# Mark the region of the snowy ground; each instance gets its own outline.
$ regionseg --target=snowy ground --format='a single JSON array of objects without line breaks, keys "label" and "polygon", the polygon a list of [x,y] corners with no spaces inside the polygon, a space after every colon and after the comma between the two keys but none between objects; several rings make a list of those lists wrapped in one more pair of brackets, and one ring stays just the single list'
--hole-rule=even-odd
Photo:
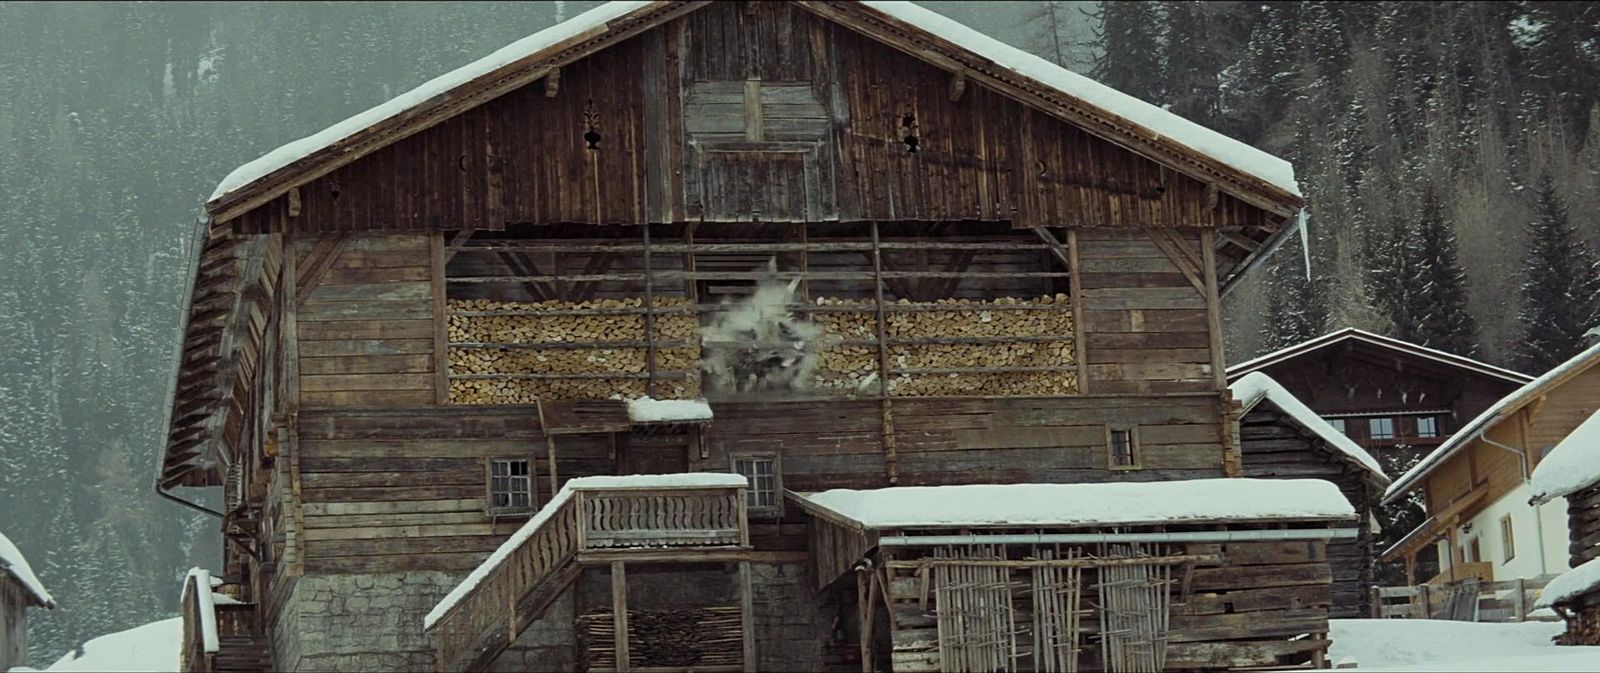
[{"label": "snowy ground", "polygon": [[1600,647],[1557,647],[1550,639],[1564,630],[1561,622],[1479,623],[1427,620],[1331,620],[1333,645],[1328,659],[1337,664],[1354,658],[1359,671],[1491,671],[1511,673],[1538,671],[1600,671]]},{"label": "snowy ground", "polygon": [[[69,652],[44,671],[50,672],[79,672],[174,673],[178,671],[182,638],[182,618],[172,618],[95,638],[83,644],[81,654]],[[14,673],[38,670],[24,667],[10,669]]]}]

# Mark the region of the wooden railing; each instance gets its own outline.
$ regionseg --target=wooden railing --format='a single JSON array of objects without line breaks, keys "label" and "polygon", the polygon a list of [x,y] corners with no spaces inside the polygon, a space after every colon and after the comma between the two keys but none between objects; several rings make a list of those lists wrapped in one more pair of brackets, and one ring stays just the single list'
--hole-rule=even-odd
[{"label": "wooden railing", "polygon": [[217,628],[216,614],[209,572],[194,568],[185,579],[181,602],[183,641],[180,656],[180,670],[186,673],[204,673],[213,670],[214,657],[220,649],[220,640]]},{"label": "wooden railing", "polygon": [[576,559],[579,552],[641,548],[727,546],[749,544],[744,508],[744,488],[719,486],[663,489],[566,489],[540,511],[536,527],[431,626],[437,641],[437,666],[442,672],[481,669],[536,618],[541,606],[530,597],[548,595],[551,599],[575,577]]},{"label": "wooden railing", "polygon": [[[1515,622],[1528,621],[1538,594],[1555,575],[1546,575],[1541,577],[1490,582],[1478,582],[1475,587],[1470,581],[1441,584],[1428,583],[1410,587],[1372,587],[1372,609],[1374,618],[1415,619],[1461,619],[1483,622]],[[1453,614],[1452,603],[1461,591],[1475,591],[1468,615]]]},{"label": "wooden railing", "polygon": [[1442,586],[1472,579],[1482,583],[1493,582],[1493,562],[1463,562],[1446,569],[1426,581],[1425,584],[1436,586]]}]

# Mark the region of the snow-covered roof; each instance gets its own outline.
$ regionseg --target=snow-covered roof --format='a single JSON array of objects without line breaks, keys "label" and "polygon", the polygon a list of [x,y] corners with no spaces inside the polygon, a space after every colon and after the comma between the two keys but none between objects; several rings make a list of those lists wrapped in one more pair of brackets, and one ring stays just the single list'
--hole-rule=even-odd
[{"label": "snow-covered roof", "polygon": [[1582,372],[1600,361],[1600,344],[1596,344],[1524,385],[1492,405],[1468,423],[1394,482],[1386,491],[1383,502],[1387,504],[1408,492],[1420,483],[1421,478],[1473,441],[1479,432],[1487,430],[1534,399],[1554,385]]},{"label": "snow-covered roof", "polygon": [[569,500],[576,491],[587,490],[740,487],[748,486],[747,477],[732,473],[678,473],[674,474],[581,477],[569,480],[558,493],[503,543],[482,563],[440,600],[424,618],[424,630],[429,629],[503,563]]},{"label": "snow-covered roof", "polygon": [[[911,2],[866,1],[861,4],[901,23],[935,36],[1129,124],[1142,127],[1141,137],[1185,148],[1298,198],[1300,194],[1291,163],[1217,132],[994,39]],[[364,129],[399,116],[514,63],[536,61],[586,35],[603,33],[611,22],[657,8],[658,2],[612,1],[514,42],[483,58],[435,78],[414,89],[309,136],[291,142],[233,170],[216,187],[209,200],[216,201],[302,159],[336,146]]]},{"label": "snow-covered roof", "polygon": [[0,570],[14,577],[29,594],[45,607],[53,609],[56,605],[52,597],[34,573],[19,548],[0,532]]},{"label": "snow-covered roof", "polygon": [[1292,418],[1303,427],[1320,438],[1329,446],[1351,459],[1386,483],[1390,481],[1377,460],[1343,433],[1333,427],[1279,384],[1263,372],[1253,372],[1230,384],[1230,390],[1234,398],[1240,401],[1247,411],[1265,400]]},{"label": "snow-covered roof", "polygon": [[1593,559],[1563,573],[1550,581],[1543,590],[1535,604],[1536,609],[1550,607],[1588,593],[1600,585],[1600,559]]},{"label": "snow-covered roof", "polygon": [[1515,383],[1525,383],[1531,380],[1531,376],[1469,358],[1355,328],[1344,328],[1258,357],[1229,367],[1226,374],[1230,378],[1235,378],[1326,347],[1349,340],[1355,340],[1382,348],[1401,352],[1447,365]]},{"label": "snow-covered roof", "polygon": [[82,644],[78,651],[68,652],[45,670],[51,672],[96,673],[175,673],[179,672],[183,635],[183,619],[178,617],[150,623],[131,629],[94,638]]},{"label": "snow-covered roof", "polygon": [[678,422],[711,420],[713,416],[712,409],[705,399],[685,400],[658,400],[647,396],[628,401],[627,408],[630,421],[636,423]]},{"label": "snow-covered roof", "polygon": [[1600,410],[1592,414],[1543,457],[1531,476],[1530,487],[1532,494],[1531,504],[1541,504],[1600,483]]},{"label": "snow-covered roof", "polygon": [[1275,520],[1344,519],[1356,517],[1355,510],[1336,486],[1326,481],[1309,479],[1282,480],[1231,478],[1181,481],[1066,484],[981,484],[850,490],[840,489],[797,495],[805,501],[870,528],[1018,526],[1088,526],[1154,524],[1227,520],[1250,521]]}]

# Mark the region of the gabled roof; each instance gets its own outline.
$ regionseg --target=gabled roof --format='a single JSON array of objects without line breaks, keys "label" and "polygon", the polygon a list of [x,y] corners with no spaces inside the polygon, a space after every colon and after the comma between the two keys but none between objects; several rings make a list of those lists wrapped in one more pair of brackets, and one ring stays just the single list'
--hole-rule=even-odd
[{"label": "gabled roof", "polygon": [[1274,352],[1231,366],[1227,370],[1228,378],[1233,379],[1303,356],[1344,343],[1353,342],[1428,360],[1457,369],[1518,384],[1528,383],[1533,377],[1518,372],[1488,364],[1480,361],[1355,328],[1344,328]]},{"label": "gabled roof", "polygon": [[35,575],[21,552],[4,534],[0,532],[0,581],[8,576],[17,581],[35,602],[35,606],[54,609],[56,604],[51,596]]},{"label": "gabled roof", "polygon": [[1292,419],[1303,428],[1315,435],[1344,460],[1353,464],[1366,471],[1380,484],[1388,484],[1390,480],[1377,460],[1343,433],[1333,427],[1274,380],[1262,372],[1254,372],[1244,376],[1230,385],[1230,391],[1235,399],[1239,400],[1247,413],[1263,402],[1267,402]]},{"label": "gabled roof", "polygon": [[1600,344],[1596,344],[1511,393],[1491,406],[1464,426],[1392,484],[1384,495],[1384,504],[1394,501],[1416,487],[1427,474],[1474,441],[1480,433],[1490,429],[1551,390],[1600,363]]},{"label": "gabled roof", "polygon": [[[1017,98],[1057,116],[1069,115],[1086,130],[1197,178],[1260,208],[1288,216],[1303,204],[1290,163],[994,39],[910,2],[869,1],[848,3],[798,2],[801,7],[871,35],[885,29],[911,33],[929,39],[945,49],[912,54],[930,62],[954,55],[960,62],[940,65],[973,65],[978,81],[1003,82],[1028,93]],[[564,64],[704,6],[705,2],[613,1],[534,34],[324,130],[281,147],[236,169],[220,182],[205,207],[217,222],[227,221],[320,176],[543,76]]]}]

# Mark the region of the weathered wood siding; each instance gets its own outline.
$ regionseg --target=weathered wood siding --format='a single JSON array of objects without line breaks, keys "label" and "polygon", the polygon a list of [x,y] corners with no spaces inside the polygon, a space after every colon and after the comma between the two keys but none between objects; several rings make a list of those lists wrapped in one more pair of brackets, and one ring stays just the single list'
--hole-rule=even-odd
[{"label": "weathered wood siding", "polygon": [[9,670],[14,667],[25,665],[27,652],[27,617],[26,612],[29,598],[20,584],[5,574],[0,574],[0,670]]},{"label": "weathered wood siding", "polygon": [[[1082,290],[1081,303],[1088,370],[1087,392],[1096,393],[1167,393],[1217,390],[1211,347],[1216,337],[1210,332],[1207,298],[1146,232],[1084,229],[1076,233]],[[1181,240],[1196,257],[1200,256],[1198,235],[1181,234]]]},{"label": "weathered wood siding", "polygon": [[300,402],[303,407],[403,405],[429,404],[435,402],[435,322],[429,236],[413,234],[350,236],[324,274],[317,277],[304,261],[318,241],[315,237],[298,241],[300,277],[314,284],[297,309]]},{"label": "weathered wood siding", "polygon": [[[964,83],[956,97],[951,73],[788,3],[716,4],[563,67],[553,92],[542,79],[363,158],[299,188],[299,214],[291,218],[288,194],[240,218],[241,231],[265,231],[292,221],[298,231],[497,229],[509,222],[610,224],[695,221],[940,220],[976,219],[1035,224],[1216,226],[1265,224],[1266,214],[1224,194],[1209,199],[1205,185],[975,83]],[[591,131],[599,136],[592,147],[584,136]]]},{"label": "weathered wood siding", "polygon": [[1335,454],[1336,449],[1329,448],[1264,402],[1242,418],[1240,430],[1243,459],[1243,476],[1251,478],[1286,479],[1321,479],[1335,484],[1355,508],[1360,522],[1357,539],[1333,540],[1327,546],[1327,557],[1333,573],[1331,617],[1339,618],[1358,618],[1367,615],[1366,607],[1370,600],[1366,588],[1372,585],[1375,559],[1369,526],[1364,525],[1381,495],[1359,468]]}]

